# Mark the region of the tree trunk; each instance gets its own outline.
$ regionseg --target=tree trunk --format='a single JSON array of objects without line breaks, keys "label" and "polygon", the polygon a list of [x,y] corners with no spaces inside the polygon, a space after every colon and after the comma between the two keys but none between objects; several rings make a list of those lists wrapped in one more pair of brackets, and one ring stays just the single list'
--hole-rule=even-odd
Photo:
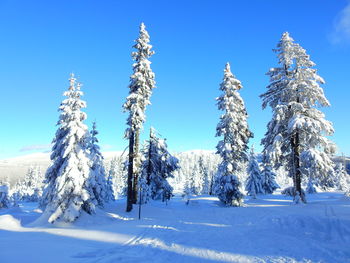
[{"label": "tree trunk", "polygon": [[136,158],[139,158],[138,153],[139,155],[139,130],[137,130],[135,131],[134,144],[134,156],[133,165],[134,163],[133,172],[133,201],[132,199],[133,204],[136,204],[138,199],[138,181],[139,171],[139,167],[136,167],[136,165],[139,165],[139,160]]},{"label": "tree trunk", "polygon": [[293,159],[294,179],[293,177],[295,192],[295,200],[299,200],[299,197],[302,202],[306,203],[306,200],[303,192],[301,186],[301,179],[300,160],[300,154],[299,145],[300,147],[299,131],[297,130],[295,134],[292,137],[291,144],[292,142],[293,154]]},{"label": "tree trunk", "polygon": [[130,212],[132,210],[133,206],[133,176],[134,156],[134,136],[135,136],[134,132],[131,132],[129,140],[129,157],[128,168],[127,187],[127,205],[126,212]]}]

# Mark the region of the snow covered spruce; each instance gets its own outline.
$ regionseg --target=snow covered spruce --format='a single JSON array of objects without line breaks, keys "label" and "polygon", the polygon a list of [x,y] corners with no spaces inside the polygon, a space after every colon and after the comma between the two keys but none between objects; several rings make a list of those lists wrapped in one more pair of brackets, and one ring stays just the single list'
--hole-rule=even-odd
[{"label": "snow covered spruce", "polygon": [[8,208],[10,205],[10,201],[8,197],[8,186],[4,184],[1,181],[0,183],[0,209],[3,208]]},{"label": "snow covered spruce", "polygon": [[324,80],[317,74],[314,68],[315,64],[310,59],[305,50],[293,40],[287,32],[284,33],[275,50],[280,67],[271,68],[267,74],[270,76],[270,83],[267,87],[267,91],[261,95],[263,102],[263,108],[270,106],[273,112],[272,120],[268,123],[265,137],[262,141],[264,149],[276,169],[283,166],[287,169],[289,176],[293,178],[295,191],[294,201],[297,203],[301,201],[306,202],[301,186],[302,177],[313,176],[317,176],[319,180],[323,180],[334,173],[334,165],[329,155],[334,152],[335,145],[325,136],[332,135],[334,131],[331,122],[327,121],[323,113],[315,107],[330,105],[324,94],[323,90],[319,84],[323,84]]},{"label": "snow covered spruce", "polygon": [[140,182],[141,200],[138,200],[142,203],[146,203],[149,199],[167,201],[172,197],[173,187],[169,184],[168,179],[174,177],[174,173],[179,167],[179,160],[168,152],[167,147],[165,140],[157,137],[156,132],[152,127],[150,130],[150,137],[145,146],[143,150],[143,160],[141,170]]},{"label": "snow covered spruce", "polygon": [[248,195],[252,196],[254,199],[259,194],[264,194],[263,185],[262,187],[263,181],[263,180],[259,165],[254,152],[254,148],[252,146],[249,158],[249,162],[247,172],[248,172],[248,176],[245,189],[246,189]]},{"label": "snow covered spruce", "polygon": [[222,160],[218,167],[217,176],[217,182],[215,191],[220,201],[227,205],[236,206],[241,206],[243,202],[243,195],[241,191],[241,183],[236,175],[242,168],[242,163],[246,163],[248,160],[247,151],[248,147],[247,144],[249,140],[253,135],[248,128],[247,119],[248,115],[245,108],[244,102],[238,92],[242,87],[241,82],[235,78],[231,72],[229,63],[227,63],[225,68],[223,81],[220,86],[220,89],[223,93],[217,100],[218,109],[225,112],[221,116],[216,129],[216,136],[224,138],[217,144],[217,153],[221,156]]},{"label": "snow covered spruce", "polygon": [[73,73],[71,74],[68,91],[63,93],[67,98],[63,100],[59,108],[60,113],[59,120],[57,124],[58,128],[53,143],[51,158],[52,163],[45,175],[45,180],[46,186],[40,203],[41,207],[45,209],[43,216],[47,217],[49,222],[52,223],[58,220],[69,222],[75,221],[80,215],[84,211],[90,214],[94,213],[96,205],[102,206],[105,201],[107,189],[106,180],[100,177],[104,177],[104,173],[100,166],[101,158],[98,148],[95,144],[97,142],[94,138],[97,132],[92,132],[92,141],[90,137],[87,126],[83,123],[86,118],[86,114],[80,110],[86,107],[86,103],[80,99],[83,93],[80,89],[82,84],[76,83]]},{"label": "snow covered spruce", "polygon": [[148,33],[145,28],[145,24],[141,23],[139,33],[139,37],[135,40],[136,44],[132,47],[136,49],[136,51],[132,53],[132,57],[135,62],[133,65],[133,73],[130,78],[129,90],[129,94],[123,106],[125,112],[129,112],[129,115],[127,119],[127,127],[125,134],[125,138],[129,139],[129,153],[128,168],[127,191],[127,211],[132,211],[132,204],[137,203],[138,193],[138,176],[140,171],[141,159],[139,151],[139,135],[145,121],[145,114],[146,108],[150,103],[150,99],[152,91],[155,87],[155,75],[152,71],[150,66],[151,62],[147,59],[155,53],[151,50],[152,46],[149,44],[150,38]]},{"label": "snow covered spruce", "polygon": [[114,201],[115,199],[112,186],[112,183],[110,179],[107,182],[106,177],[107,177],[103,162],[103,157],[100,151],[100,147],[98,145],[98,140],[97,138],[98,132],[96,128],[96,122],[93,122],[92,130],[90,132],[90,140],[88,145],[89,157],[91,162],[90,179],[93,186],[94,184],[93,190],[99,206],[103,207],[104,202]]}]

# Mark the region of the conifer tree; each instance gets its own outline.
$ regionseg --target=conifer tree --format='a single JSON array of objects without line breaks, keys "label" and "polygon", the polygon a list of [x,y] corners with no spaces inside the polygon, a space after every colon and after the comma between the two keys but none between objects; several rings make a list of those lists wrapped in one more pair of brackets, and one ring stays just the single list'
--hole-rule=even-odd
[{"label": "conifer tree", "polygon": [[80,89],[81,85],[77,84],[73,74],[71,74],[68,91],[64,92],[65,99],[62,102],[59,108],[60,113],[59,120],[57,124],[58,128],[53,143],[52,152],[50,157],[52,163],[45,175],[45,183],[47,184],[41,200],[41,207],[45,209],[44,214],[48,216],[48,221],[52,223],[58,220],[69,222],[75,221],[80,215],[83,210],[90,214],[95,213],[95,207],[98,203],[93,188],[96,185],[91,178],[89,154],[87,148],[89,137],[87,126],[83,123],[86,118],[86,114],[80,110],[86,107],[86,103],[80,99],[83,93]]},{"label": "conifer tree", "polygon": [[10,202],[8,196],[8,186],[4,184],[1,181],[0,183],[0,209],[3,208],[9,208],[10,204]]},{"label": "conifer tree", "polygon": [[209,194],[210,188],[210,177],[209,172],[207,168],[204,163],[203,157],[201,155],[198,162],[198,167],[200,175],[201,181],[201,194]]},{"label": "conifer tree", "polygon": [[218,167],[217,176],[218,184],[217,182],[215,191],[219,198],[225,205],[238,206],[242,205],[243,199],[242,201],[243,195],[240,188],[241,184],[236,174],[241,171],[241,164],[248,161],[247,151],[248,147],[247,144],[249,140],[253,135],[248,128],[247,119],[248,115],[245,108],[244,102],[238,92],[242,87],[241,82],[235,78],[231,72],[229,63],[227,63],[225,68],[223,81],[220,86],[220,90],[223,92],[221,96],[217,98],[217,103],[219,111],[223,111],[216,129],[216,137],[224,137],[217,145],[217,152],[221,157],[222,160]]},{"label": "conifer tree", "polygon": [[350,177],[347,173],[345,169],[345,166],[341,163],[337,163],[335,170],[335,174],[337,179],[337,186],[338,190],[340,190],[346,192],[350,191]]},{"label": "conifer tree", "polygon": [[141,158],[139,152],[139,135],[145,121],[145,114],[146,106],[150,104],[150,97],[155,86],[155,75],[152,71],[150,66],[151,62],[148,60],[155,52],[151,50],[152,46],[149,44],[150,40],[149,35],[145,28],[145,26],[142,22],[140,26],[139,37],[135,40],[136,44],[132,47],[136,49],[136,51],[132,53],[132,57],[135,62],[133,65],[133,73],[130,78],[129,90],[129,94],[123,106],[125,112],[129,112],[127,123],[128,128],[126,129],[125,136],[129,141],[128,179],[127,180],[127,206],[126,211],[128,212],[132,210],[132,204],[137,202],[138,176],[141,162]]},{"label": "conifer tree", "polygon": [[246,182],[246,186],[245,188],[248,194],[254,198],[259,194],[264,194],[263,188],[262,185],[262,178],[260,169],[254,151],[253,147],[252,146],[249,160],[248,169],[247,167],[248,177]]},{"label": "conifer tree", "polygon": [[113,157],[110,163],[108,175],[108,181],[111,182],[115,198],[119,198],[125,196],[126,194],[126,185],[127,179],[125,171],[126,165],[122,157],[123,156]]},{"label": "conifer tree", "polygon": [[276,175],[274,172],[270,161],[269,158],[266,153],[263,153],[263,161],[262,159],[263,164],[263,168],[261,174],[262,180],[262,184],[263,192],[266,194],[272,194],[279,186],[275,180],[276,176]]},{"label": "conifer tree", "polygon": [[172,178],[175,176],[173,174],[175,170],[179,169],[178,159],[174,157],[169,153],[167,149],[167,145],[165,139],[161,139],[156,136],[156,131],[151,127],[149,141],[146,142],[146,146],[144,152],[144,159],[141,170],[143,181],[143,185],[147,185],[149,187],[144,187],[143,191],[148,191],[148,196],[154,200],[160,199],[163,201],[169,200],[172,196],[173,189],[167,180],[168,178]]},{"label": "conifer tree", "polygon": [[283,35],[275,51],[279,60],[280,67],[271,68],[267,74],[270,78],[270,83],[267,87],[267,91],[261,95],[263,102],[263,108],[270,106],[273,112],[272,120],[269,122],[265,136],[262,142],[264,149],[269,155],[273,164],[276,169],[282,166],[286,167],[289,174],[293,179],[295,190],[295,195],[294,199],[297,204],[300,200],[306,202],[301,186],[302,176],[308,171],[319,176],[322,180],[333,172],[333,163],[329,156],[334,152],[334,144],[324,135],[332,135],[334,131],[331,123],[324,118],[324,114],[315,107],[330,105],[324,94],[323,89],[319,86],[325,82],[316,72],[314,68],[315,64],[311,61],[305,50],[296,43],[294,41],[286,31]]},{"label": "conifer tree", "polygon": [[103,207],[105,202],[113,201],[114,197],[113,190],[110,184],[107,183],[106,177],[106,173],[103,162],[103,157],[100,151],[100,147],[98,146],[98,142],[99,142],[97,138],[98,132],[96,128],[96,122],[93,122],[92,130],[90,132],[90,139],[88,147],[89,153],[90,154],[89,158],[91,162],[90,179],[90,183],[93,190],[99,206]]},{"label": "conifer tree", "polygon": [[17,197],[21,200],[23,201],[36,202],[40,200],[42,193],[42,184],[43,178],[41,172],[41,170],[39,166],[31,166],[28,170],[25,177],[23,181],[16,184],[15,190],[14,191],[18,193]]}]

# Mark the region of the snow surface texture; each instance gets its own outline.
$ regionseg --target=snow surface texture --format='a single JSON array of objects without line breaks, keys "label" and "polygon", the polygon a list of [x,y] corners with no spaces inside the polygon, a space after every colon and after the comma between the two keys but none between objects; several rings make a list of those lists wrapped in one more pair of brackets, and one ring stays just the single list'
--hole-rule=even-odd
[{"label": "snow surface texture", "polygon": [[154,201],[142,207],[142,220],[137,220],[137,211],[125,213],[125,200],[120,200],[109,205],[104,211],[100,210],[94,215],[83,214],[74,224],[51,224],[37,220],[42,212],[36,208],[38,203],[22,203],[20,207],[0,210],[0,263],[25,262],[45,263],[96,262],[243,262],[319,262],[345,263],[350,262],[350,200],[341,193],[318,193],[308,196],[308,205],[293,205],[291,198],[286,198],[280,195],[264,195],[255,200],[245,199],[245,207],[232,208],[222,206],[217,198],[204,195],[192,198],[188,206],[180,197],[176,197],[166,205],[162,202]]}]

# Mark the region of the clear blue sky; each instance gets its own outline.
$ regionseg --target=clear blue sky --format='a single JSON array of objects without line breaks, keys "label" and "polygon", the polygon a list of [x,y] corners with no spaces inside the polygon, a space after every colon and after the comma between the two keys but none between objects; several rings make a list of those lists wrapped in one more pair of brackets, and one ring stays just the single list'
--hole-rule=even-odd
[{"label": "clear blue sky", "polygon": [[249,115],[249,124],[256,137],[250,141],[260,150],[258,145],[266,130],[266,125],[271,116],[269,110],[262,111],[259,95],[264,92],[269,79],[265,74],[269,68],[278,65],[273,51],[283,31],[288,31],[295,40],[308,51],[320,75],[327,81],[323,88],[332,105],[329,109],[325,109],[326,117],[333,122],[336,132],[333,138],[340,150],[350,156],[349,121],[350,86],[348,81],[350,70],[350,8],[346,9],[350,2],[343,0],[251,1],[111,1],[68,0],[54,1],[36,1],[0,0],[0,110],[1,118],[0,141],[0,159],[45,150],[54,137],[58,115],[57,109],[62,99],[62,93],[67,89],[69,73],[73,71],[80,77],[88,106],[86,110],[88,117],[87,123],[91,128],[91,122],[96,120],[100,134],[100,144],[104,150],[123,150],[128,144],[123,138],[126,116],[122,111],[122,105],[127,95],[132,62],[130,54],[132,50],[133,40],[138,36],[138,27],[141,22],[145,23],[156,53],[152,58],[152,68],[156,75],[157,86],[151,98],[152,105],[147,108],[147,118],[143,138],[148,134],[148,129],[151,124],[167,139],[170,150],[179,151],[194,149],[214,149],[218,139],[214,137],[219,115],[214,99],[219,95],[219,84],[222,80],[225,63],[230,61],[232,71],[243,84],[242,96],[245,101]]}]

